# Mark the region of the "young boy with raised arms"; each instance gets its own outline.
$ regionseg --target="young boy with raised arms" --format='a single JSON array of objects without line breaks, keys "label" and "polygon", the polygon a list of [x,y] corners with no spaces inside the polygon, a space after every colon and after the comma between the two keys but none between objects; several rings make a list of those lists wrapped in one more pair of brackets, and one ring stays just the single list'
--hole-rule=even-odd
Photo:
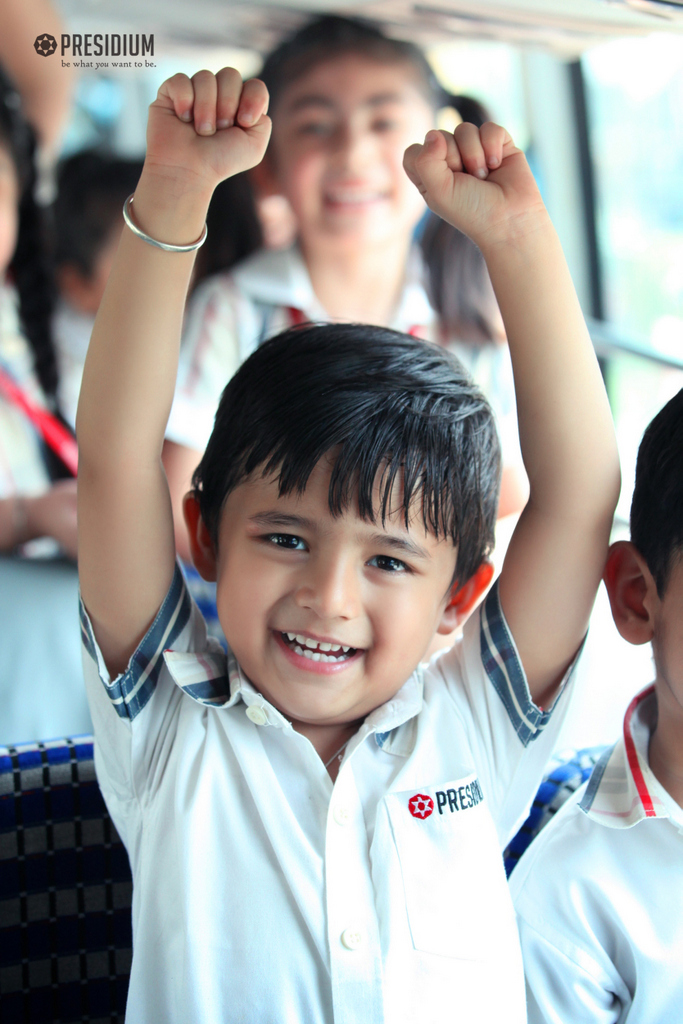
[{"label": "young boy with raised arms", "polygon": [[261,160],[270,130],[265,86],[228,69],[169,79],[150,108],[146,161],[88,351],[79,409],[79,561],[86,674],[95,725],[98,779],[130,855],[134,881],[134,950],[127,1023],[208,1021],[407,1022],[525,1020],[523,970],[500,851],[522,821],[555,741],[567,699],[565,685],[585,631],[604,563],[619,476],[611,418],[601,378],[562,253],[523,155],[499,125],[460,125],[455,136],[432,132],[405,152],[406,172],[433,209],[470,235],[486,256],[513,352],[522,443],[532,490],[497,583],[464,627],[463,640],[425,669],[419,665],[433,634],[463,624],[489,583],[500,454],[489,407],[456,362],[442,349],[385,329],[336,324],[293,329],[258,348],[230,382],[185,509],[195,563],[204,577],[217,580],[217,610],[229,645],[228,658],[207,636],[175,564],[172,513],[160,455],[173,392],[185,295],[211,192],[218,181]]},{"label": "young boy with raised arms", "polygon": [[611,547],[604,576],[615,622],[622,636],[632,644],[653,643],[655,682],[635,697],[626,711],[622,738],[601,757],[590,779],[535,840],[514,871],[511,881],[518,911],[528,986],[530,1023],[559,1024],[588,1021],[592,1024],[680,1024],[683,1002],[683,577],[683,389],[659,413],[646,430],[639,450],[631,512],[631,540],[618,542]]}]

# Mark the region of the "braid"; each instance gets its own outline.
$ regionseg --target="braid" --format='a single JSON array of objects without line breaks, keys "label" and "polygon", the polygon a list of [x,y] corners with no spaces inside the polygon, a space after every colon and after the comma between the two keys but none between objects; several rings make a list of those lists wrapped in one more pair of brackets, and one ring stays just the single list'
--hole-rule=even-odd
[{"label": "braid", "polygon": [[54,289],[51,271],[46,255],[42,212],[34,198],[36,179],[34,134],[19,110],[19,98],[5,77],[0,72],[0,144],[7,146],[16,168],[20,192],[17,246],[8,268],[18,293],[20,322],[33,355],[35,372],[50,405],[55,409],[58,381],[58,369],[51,329],[51,318],[54,306]]},{"label": "braid", "polygon": [[51,407],[55,409],[58,381],[58,369],[51,329],[51,319],[54,307],[54,294],[52,277],[44,250],[44,237],[42,213],[34,199],[32,185],[25,191],[20,203],[18,241],[10,268],[19,299],[19,315],[23,330],[33,354],[35,372]]}]

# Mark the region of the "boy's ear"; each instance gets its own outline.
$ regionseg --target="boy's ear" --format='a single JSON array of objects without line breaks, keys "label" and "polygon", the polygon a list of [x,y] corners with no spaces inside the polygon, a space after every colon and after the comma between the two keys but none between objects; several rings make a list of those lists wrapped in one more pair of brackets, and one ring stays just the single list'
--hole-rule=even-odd
[{"label": "boy's ear", "polygon": [[202,578],[208,581],[215,581],[217,577],[217,564],[215,548],[209,531],[201,515],[198,502],[193,492],[188,492],[183,498],[183,511],[188,533],[190,547],[193,563]]},{"label": "boy's ear", "polygon": [[656,584],[642,556],[630,541],[618,541],[610,547],[603,577],[609,598],[614,622],[623,638],[635,645],[647,643],[652,639],[654,633],[653,600],[656,596]]},{"label": "boy's ear", "polygon": [[435,632],[441,634],[449,634],[463,623],[491,582],[494,572],[494,565],[488,561],[484,561],[466,583],[461,586],[457,583],[452,587],[448,601],[442,615],[441,621]]}]

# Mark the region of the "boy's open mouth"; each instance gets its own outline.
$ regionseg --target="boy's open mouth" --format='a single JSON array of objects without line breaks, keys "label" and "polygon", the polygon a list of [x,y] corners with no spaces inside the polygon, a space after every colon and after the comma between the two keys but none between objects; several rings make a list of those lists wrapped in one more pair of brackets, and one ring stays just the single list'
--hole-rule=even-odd
[{"label": "boy's open mouth", "polygon": [[314,640],[305,636],[288,632],[281,632],[280,634],[285,645],[298,655],[317,662],[338,662],[350,659],[356,655],[358,649],[343,645]]}]

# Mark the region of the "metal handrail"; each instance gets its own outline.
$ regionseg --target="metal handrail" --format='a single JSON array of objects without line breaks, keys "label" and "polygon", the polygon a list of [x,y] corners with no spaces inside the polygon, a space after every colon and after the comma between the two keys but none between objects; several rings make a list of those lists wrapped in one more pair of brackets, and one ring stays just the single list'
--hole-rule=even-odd
[{"label": "metal handrail", "polygon": [[645,341],[625,337],[617,328],[607,322],[591,318],[586,318],[591,338],[597,355],[607,357],[619,353],[634,355],[648,361],[665,367],[683,370],[683,354],[679,357],[662,353],[653,348]]}]

